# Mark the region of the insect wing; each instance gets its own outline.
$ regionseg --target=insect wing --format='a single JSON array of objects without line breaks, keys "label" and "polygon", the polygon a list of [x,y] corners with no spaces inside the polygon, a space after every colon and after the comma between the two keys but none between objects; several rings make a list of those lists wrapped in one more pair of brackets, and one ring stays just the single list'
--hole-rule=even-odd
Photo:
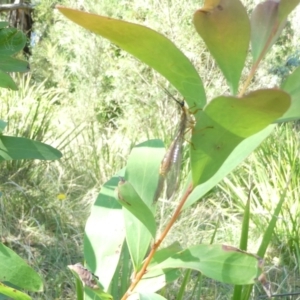
[{"label": "insect wing", "polygon": [[174,142],[173,148],[170,154],[171,154],[171,160],[169,169],[166,175],[166,193],[167,199],[170,199],[176,191],[179,185],[181,163],[182,159],[183,141],[184,138],[183,135],[178,135]]}]

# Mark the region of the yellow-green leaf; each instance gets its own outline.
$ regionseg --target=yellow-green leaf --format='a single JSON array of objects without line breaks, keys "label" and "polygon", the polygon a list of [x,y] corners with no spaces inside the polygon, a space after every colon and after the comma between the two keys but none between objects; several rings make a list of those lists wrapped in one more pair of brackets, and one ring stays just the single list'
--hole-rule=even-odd
[{"label": "yellow-green leaf", "polygon": [[206,181],[214,175],[226,160],[230,154],[243,140],[260,131],[279,118],[286,112],[290,105],[290,96],[284,91],[277,89],[266,89],[252,92],[242,98],[230,96],[221,96],[216,98],[209,103],[202,112],[197,113],[197,122],[192,134],[191,159],[192,173],[194,185],[197,185]]},{"label": "yellow-green leaf", "polygon": [[72,9],[60,6],[57,6],[60,12],[68,18],[79,25],[93,32],[102,36],[142,61],[160,73],[171,83],[178,89],[190,106],[203,106],[206,101],[203,85],[199,75],[192,64],[188,59],[169,39],[157,32],[147,27],[132,23]]},{"label": "yellow-green leaf", "polygon": [[239,81],[246,57],[250,39],[250,23],[245,9],[239,0],[206,0],[203,8],[198,10],[194,15],[194,23],[197,31],[203,39],[212,55],[216,60],[219,66],[227,80],[233,94],[237,93]]}]

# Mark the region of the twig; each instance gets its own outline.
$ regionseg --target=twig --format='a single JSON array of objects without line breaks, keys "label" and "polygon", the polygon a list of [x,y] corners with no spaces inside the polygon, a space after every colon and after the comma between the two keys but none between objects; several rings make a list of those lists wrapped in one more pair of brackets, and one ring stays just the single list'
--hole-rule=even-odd
[{"label": "twig", "polygon": [[146,271],[148,266],[157,250],[160,245],[170,230],[180,214],[183,206],[191,192],[192,192],[193,188],[192,184],[191,184],[186,191],[182,198],[173,215],[171,219],[164,230],[161,235],[154,244],[148,256],[145,260],[143,265],[141,269],[136,275],[127,291],[121,299],[122,300],[126,300],[130,295],[139,282],[142,278]]}]

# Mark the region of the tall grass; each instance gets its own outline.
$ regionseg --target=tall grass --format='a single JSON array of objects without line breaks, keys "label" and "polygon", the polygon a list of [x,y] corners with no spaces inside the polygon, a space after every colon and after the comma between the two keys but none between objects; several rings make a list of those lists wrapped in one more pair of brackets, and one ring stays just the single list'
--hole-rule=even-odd
[{"label": "tall grass", "polygon": [[265,257],[269,276],[274,286],[274,292],[279,293],[290,292],[299,290],[299,286],[293,280],[300,275],[299,271],[299,234],[300,206],[298,201],[300,194],[300,179],[299,168],[300,160],[299,156],[300,152],[300,135],[296,124],[285,124],[279,126],[271,137],[265,141],[259,149],[231,175],[225,178],[219,186],[235,214],[242,215],[250,188],[251,190],[251,225],[250,229],[251,243],[249,246],[249,251],[256,252],[266,227],[273,214],[275,208],[281,196],[286,192],[284,202],[277,224],[271,245]]}]

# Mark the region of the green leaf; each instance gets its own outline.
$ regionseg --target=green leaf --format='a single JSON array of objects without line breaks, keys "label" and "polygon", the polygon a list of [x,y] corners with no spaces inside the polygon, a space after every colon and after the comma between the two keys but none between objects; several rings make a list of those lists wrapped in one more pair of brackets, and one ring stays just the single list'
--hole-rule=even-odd
[{"label": "green leaf", "polygon": [[279,13],[278,11],[279,21],[280,21],[284,20],[294,9],[300,2],[300,0],[281,0],[279,4]]},{"label": "green leaf", "polygon": [[288,10],[287,6],[290,5],[284,5],[281,11],[281,18],[278,14],[280,4],[276,1],[266,1],[257,5],[252,13],[251,18],[251,49],[254,63],[259,62],[264,56],[277,39],[285,25],[285,18],[282,18]]},{"label": "green leaf", "polygon": [[300,83],[299,85],[300,79],[300,67],[298,67],[293,73],[288,76],[282,84],[281,87],[283,90],[290,94],[291,98],[291,105],[287,112],[277,121],[285,121],[283,122],[289,121],[296,120],[300,118]]},{"label": "green leaf", "polygon": [[133,292],[155,292],[161,289],[181,276],[181,273],[179,269],[167,269],[153,268],[160,263],[178,252],[183,250],[177,241],[166,248],[158,250],[155,254],[149,266],[149,273],[147,269],[147,271],[144,275],[142,279],[135,288]]},{"label": "green leaf", "polygon": [[119,176],[124,176],[124,170],[122,170],[108,181],[104,184],[97,199],[92,207],[90,216],[87,221],[85,230],[84,243],[84,255],[88,269],[90,270],[99,277],[99,281],[106,292],[108,289],[118,263],[125,236],[124,220],[122,207],[115,198],[115,190],[117,187],[119,180]]},{"label": "green leaf", "polygon": [[153,213],[143,201],[136,192],[131,184],[127,181],[120,180],[117,193],[118,195],[119,203],[126,209],[146,227],[151,234],[153,238],[155,238],[156,232],[156,222]]},{"label": "green leaf", "polygon": [[253,284],[261,273],[260,259],[251,254],[244,252],[234,247],[222,245],[208,245],[200,244],[202,245],[197,245],[180,252],[164,261],[153,268],[187,268],[196,270],[202,272],[205,276],[221,282],[240,285],[247,284]]},{"label": "green leaf", "polygon": [[284,114],[290,106],[290,96],[286,93],[278,89],[267,89],[252,92],[241,98],[229,96],[220,96],[211,101],[205,108],[205,109],[197,114],[197,123],[192,133],[191,162],[193,180],[194,186],[202,183],[208,180],[216,173],[232,152],[243,140],[262,130]]},{"label": "green leaf", "polygon": [[[153,232],[155,236],[156,229],[153,225],[156,227],[155,222],[152,211],[148,207],[138,196],[134,190],[136,203],[131,197],[131,200],[127,199],[127,197],[123,198],[123,193],[126,194],[130,193],[132,198],[132,188],[129,183],[124,183],[122,188],[119,186],[118,190],[122,190],[121,196],[119,192],[119,198],[122,198],[123,205],[126,205],[126,201],[127,203],[127,207],[135,205],[137,202],[141,202],[139,206],[141,209],[145,209],[145,214],[147,210],[152,217],[151,224],[147,221],[148,215],[141,216],[142,210],[138,209],[134,210],[139,214],[139,218],[135,217],[132,213],[133,209],[129,210],[124,209],[124,218],[126,233],[126,239],[128,247],[134,268],[135,271],[138,271],[144,258],[147,251],[148,251],[153,234]],[[131,191],[128,191],[128,187],[131,187]],[[142,203],[144,204],[142,208]]]},{"label": "green leaf", "polygon": [[199,185],[195,187],[193,191],[189,196],[183,208],[184,209],[188,207],[197,201],[210,190],[219,182],[230,172],[236,167],[256,149],[261,143],[263,141],[271,134],[275,126],[276,125],[271,125],[262,131],[244,140],[235,148],[224,162],[220,168],[210,179]]},{"label": "green leaf", "polygon": [[[179,242],[177,241],[167,247],[159,250],[155,253],[153,258],[149,266],[151,267],[155,266],[173,255],[183,250]],[[142,277],[144,278],[153,276],[153,274],[151,274],[148,272]]]},{"label": "green leaf", "polygon": [[4,29],[0,29],[0,55],[4,55],[9,56],[14,54],[17,53],[23,49],[26,43],[27,39],[25,35],[20,31],[14,28],[6,28]]},{"label": "green leaf", "polygon": [[190,106],[203,106],[206,101],[203,85],[198,73],[186,56],[167,38],[155,31],[144,26],[93,14],[60,6],[56,6],[61,13],[74,22],[83,27],[110,40],[110,41],[148,65],[157,71],[178,89]]},{"label": "green leaf", "polygon": [[246,58],[250,40],[250,22],[246,10],[239,0],[233,0],[229,1],[225,0],[221,0],[217,1],[213,0],[206,0],[203,8],[195,12],[194,17],[194,24],[198,33],[203,39],[214,58],[225,76],[233,94],[237,94],[241,74]]},{"label": "green leaf", "polygon": [[[147,206],[153,216],[155,209],[154,197],[159,178],[159,167],[165,151],[163,144],[161,140],[149,140],[134,147],[131,152],[128,159],[127,164],[125,178],[133,187],[137,194]],[[149,248],[152,237],[147,228],[139,220],[126,210],[124,210],[125,223],[126,229],[126,239],[135,270],[139,269]]]},{"label": "green leaf", "polygon": [[29,159],[52,160],[58,159],[62,156],[61,152],[54,148],[48,145],[42,143],[38,141],[34,141],[26,138],[5,136],[1,135],[0,138],[0,161],[8,160]]},{"label": "green leaf", "polygon": [[6,298],[3,299],[7,299],[24,300],[28,300],[32,299],[31,297],[24,293],[11,287],[7,286],[4,284],[0,282],[0,297],[1,299],[1,294],[8,296],[9,298],[4,297]]},{"label": "green leaf", "polygon": [[42,281],[40,277],[32,268],[27,265],[25,261],[21,258],[13,251],[1,243],[0,244],[0,282],[9,282],[21,288],[25,289],[29,291],[42,291],[43,287]]},{"label": "green leaf", "polygon": [[149,140],[134,147],[131,152],[128,159],[127,164],[125,177],[127,181],[129,181],[141,198],[148,206],[152,210],[154,209],[153,202],[155,196],[155,192],[159,179],[159,170],[161,162],[165,153],[165,148],[163,142],[160,140]]},{"label": "green leaf", "polygon": [[[162,288],[178,279],[181,275],[181,273],[179,269],[163,269],[165,270],[160,269],[159,272],[156,270],[155,276],[149,277],[151,276],[143,277],[142,279],[138,284],[134,290],[134,292],[155,292],[161,290]],[[152,274],[154,273],[153,271]]]},{"label": "green leaf", "polygon": [[133,265],[135,271],[139,270],[147,252],[149,251],[150,243],[152,239],[152,236],[146,227],[136,218],[127,210],[124,210],[124,216],[126,232],[126,239],[129,250]]},{"label": "green leaf", "polygon": [[4,88],[8,88],[14,90],[18,90],[18,88],[17,86],[11,77],[6,73],[0,70],[0,87]]},{"label": "green leaf", "polygon": [[137,295],[138,294],[134,294],[127,299],[129,300],[166,300],[166,298],[165,298],[160,295],[153,293],[140,293]]},{"label": "green leaf", "polygon": [[0,55],[0,70],[1,70],[5,72],[25,72],[29,71],[29,66],[28,62],[14,58],[8,56],[4,56]]}]

